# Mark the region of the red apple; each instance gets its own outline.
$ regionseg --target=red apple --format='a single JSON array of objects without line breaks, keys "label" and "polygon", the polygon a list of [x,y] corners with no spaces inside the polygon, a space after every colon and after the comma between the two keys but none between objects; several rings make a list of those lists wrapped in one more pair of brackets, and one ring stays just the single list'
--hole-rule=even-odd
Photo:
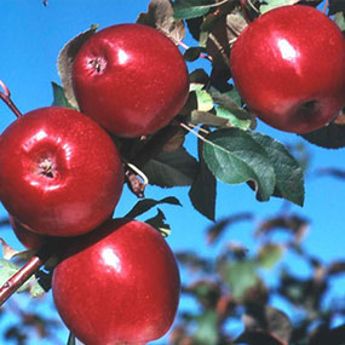
[{"label": "red apple", "polygon": [[299,5],[285,6],[269,11],[247,26],[236,41],[232,49],[230,59],[231,70],[235,84],[249,108],[268,124],[281,130],[299,133],[305,133],[315,130],[324,126],[334,119],[345,104],[345,41],[339,28],[326,16],[312,7]]},{"label": "red apple", "polygon": [[10,214],[39,234],[55,236],[76,236],[92,230],[111,216],[122,190],[123,180],[123,171],[118,152],[108,134],[96,123],[88,117],[74,110],[60,107],[48,107],[35,110],[19,118],[4,131],[0,138],[0,199]]},{"label": "red apple", "polygon": [[27,249],[36,250],[40,249],[47,241],[49,237],[37,234],[38,233],[33,232],[30,228],[25,225],[21,223],[16,219],[13,216],[9,215],[9,217],[10,223],[15,234],[17,238]]},{"label": "red apple", "polygon": [[168,124],[178,113],[186,102],[189,90],[188,74],[184,60],[178,49],[171,40],[158,31],[150,27],[138,24],[123,24],[109,27],[96,33],[81,47],[74,61],[72,76],[75,95],[82,111],[90,116],[111,132],[121,137],[136,137],[151,134]]},{"label": "red apple", "polygon": [[52,288],[54,300],[59,314],[67,326],[79,340],[88,345],[113,345],[117,344],[140,345],[161,337],[168,331],[174,319],[178,304],[180,288],[179,270],[173,254],[166,242],[159,232],[146,223],[135,221],[116,220],[107,223],[95,231],[82,237],[75,239],[67,250],[66,258],[57,265],[53,273]]}]

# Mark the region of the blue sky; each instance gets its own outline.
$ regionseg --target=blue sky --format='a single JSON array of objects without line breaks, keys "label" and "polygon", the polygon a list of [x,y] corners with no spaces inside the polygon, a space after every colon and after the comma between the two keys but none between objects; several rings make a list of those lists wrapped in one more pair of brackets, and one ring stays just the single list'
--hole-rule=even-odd
[{"label": "blue sky", "polygon": [[[134,22],[139,12],[146,10],[149,1],[101,0],[50,0],[48,7],[43,7],[41,0],[1,0],[0,27],[0,79],[4,81],[11,90],[13,99],[23,113],[39,107],[50,105],[52,101],[51,81],[59,82],[56,66],[56,59],[59,51],[68,40],[88,28],[93,24],[99,24],[101,28],[117,23]],[[317,178],[313,177],[307,180],[305,208],[293,207],[294,210],[312,221],[305,245],[310,252],[320,256],[326,261],[344,257],[345,227],[343,221],[345,190],[345,183],[329,177]],[[178,197],[184,208],[170,206],[162,207],[173,230],[168,242],[174,250],[192,249],[209,256],[214,255],[220,247],[230,240],[241,241],[251,249],[253,242],[251,236],[253,228],[249,223],[244,223],[230,230],[221,243],[213,248],[208,247],[205,240],[205,227],[211,223],[195,212],[188,198],[188,188],[177,188],[170,190],[163,190],[153,187],[148,187],[146,197],[158,199],[170,195]],[[244,185],[228,186],[219,182],[217,214],[218,219],[236,212],[247,211],[255,212],[259,219],[274,214],[281,206],[281,201],[277,199],[264,203],[258,203],[250,189]],[[345,160],[345,149],[337,150],[326,150],[307,144],[313,155],[312,168],[332,167],[343,168]],[[260,124],[258,129],[285,143],[294,143],[300,139],[296,135],[282,133]],[[126,190],[116,211],[117,217],[124,214],[136,203],[136,198]],[[5,105],[0,103],[0,130],[2,131],[15,119]],[[2,231],[1,236],[18,247],[18,242],[9,231]],[[195,150],[195,138],[189,137],[186,145],[191,151]],[[0,207],[1,218],[5,215],[4,209]],[[64,339],[67,333],[63,333],[60,338]],[[197,66],[190,66],[190,72]]]}]

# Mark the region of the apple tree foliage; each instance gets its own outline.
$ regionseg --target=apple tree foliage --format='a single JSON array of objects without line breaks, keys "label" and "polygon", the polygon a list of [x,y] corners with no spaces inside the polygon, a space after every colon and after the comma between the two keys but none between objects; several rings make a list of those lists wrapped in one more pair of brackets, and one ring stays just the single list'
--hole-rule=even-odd
[{"label": "apple tree foliage", "polygon": [[[225,344],[274,345],[292,344],[297,345],[345,345],[345,326],[332,327],[334,320],[345,318],[345,305],[343,300],[326,307],[323,302],[328,293],[330,281],[345,272],[345,261],[327,263],[305,251],[302,238],[310,222],[300,214],[288,211],[262,220],[258,226],[253,214],[246,212],[235,214],[220,220],[216,219],[217,181],[233,184],[244,183],[253,190],[253,196],[259,201],[267,201],[274,196],[303,207],[305,162],[282,143],[256,130],[257,120],[243,102],[232,82],[228,61],[232,43],[244,28],[259,15],[279,6],[300,3],[316,7],[323,1],[317,0],[174,0],[151,0],[146,12],[138,15],[138,23],[151,26],[161,31],[182,47],[186,62],[206,61],[207,68],[198,67],[190,70],[190,92],[188,102],[175,120],[167,127],[147,138],[131,139],[114,138],[124,160],[133,163],[146,175],[150,184],[165,188],[189,185],[189,197],[197,212],[215,222],[206,231],[207,240],[212,245],[220,241],[225,231],[241,222],[247,222],[252,225],[256,246],[249,256],[247,248],[233,243],[223,248],[217,257],[211,260],[192,251],[175,253],[183,270],[194,274],[183,283],[182,295],[192,297],[198,305],[197,311],[180,311],[168,341],[171,345],[221,345]],[[14,341],[18,344],[26,344],[29,334],[33,331],[56,344],[55,330],[60,324],[38,308],[35,302],[28,302],[13,298],[0,311],[0,319],[7,313],[14,313],[18,321],[3,329],[5,339]],[[71,65],[81,45],[98,30],[97,24],[92,26],[65,44],[58,56],[58,70],[62,84],[53,83],[53,104],[79,109],[73,93],[71,77]],[[315,144],[325,148],[345,148],[345,112],[325,128],[301,136],[308,144]],[[157,214],[146,221],[168,235],[170,227],[161,208],[166,204],[181,205],[176,198],[168,197],[160,200],[143,198],[127,213],[126,217],[135,218],[156,207]],[[4,282],[34,253],[30,251],[17,252],[2,241],[3,257],[0,262],[1,267],[0,282]],[[37,297],[50,289],[50,279],[54,264],[53,258],[18,291]],[[288,254],[305,261],[310,269],[310,277],[302,279],[291,272],[289,265],[280,265]],[[341,0],[328,0],[328,14],[345,33],[345,2]],[[290,308],[299,308],[293,321],[283,311],[269,306],[274,297],[282,298]],[[186,135],[194,136],[197,143],[197,156],[192,155],[184,145]],[[345,171],[329,168],[318,173],[345,179]],[[261,272],[266,270],[273,270],[276,276],[275,283],[268,282]],[[239,335],[231,329],[231,322],[241,322],[245,330]],[[274,236],[277,230],[285,230],[288,235],[286,241],[277,241]],[[187,46],[183,43],[186,36],[193,42],[193,46]],[[32,303],[33,307],[24,309],[20,307],[24,303]],[[74,344],[75,340],[71,334],[67,344]],[[7,220],[3,220],[1,226],[8,226]]]}]

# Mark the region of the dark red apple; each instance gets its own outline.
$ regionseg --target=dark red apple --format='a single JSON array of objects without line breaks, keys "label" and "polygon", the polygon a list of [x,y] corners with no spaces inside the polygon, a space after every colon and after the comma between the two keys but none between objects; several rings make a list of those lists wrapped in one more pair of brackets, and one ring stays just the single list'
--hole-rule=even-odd
[{"label": "dark red apple", "polygon": [[251,110],[266,123],[278,129],[291,132],[302,133],[313,131],[326,125],[335,118],[345,104],[345,41],[339,28],[326,16],[312,7],[299,5],[285,6],[269,11],[247,26],[235,43],[231,51],[230,62],[233,79],[241,95]]},{"label": "dark red apple", "polygon": [[71,245],[67,250],[66,257],[56,267],[53,274],[52,286],[53,296],[58,312],[67,326],[79,340],[88,345],[113,345],[117,344],[140,345],[161,337],[168,331],[174,319],[178,304],[180,289],[179,272],[175,258],[167,243],[160,233],[148,224],[136,221],[117,220],[109,222],[93,232],[79,238],[73,239]]},{"label": "dark red apple", "polygon": [[150,27],[138,24],[123,24],[109,27],[96,33],[82,46],[75,59],[72,72],[73,84],[76,97],[82,111],[90,116],[111,132],[121,137],[136,137],[151,134],[168,124],[178,113],[186,102],[189,90],[188,74],[184,60],[178,49],[172,41],[160,32]]},{"label": "dark red apple", "polygon": [[10,214],[39,234],[55,236],[76,236],[92,230],[111,216],[121,194],[123,182],[123,170],[119,155],[109,135],[95,122],[88,117],[74,110],[60,107],[48,107],[35,110],[19,118],[4,131],[0,138],[0,199]]},{"label": "dark red apple", "polygon": [[40,235],[34,232],[28,227],[21,223],[16,219],[12,216],[10,215],[9,217],[10,223],[15,234],[17,238],[27,249],[36,250],[40,249],[47,241],[49,237],[47,236]]}]

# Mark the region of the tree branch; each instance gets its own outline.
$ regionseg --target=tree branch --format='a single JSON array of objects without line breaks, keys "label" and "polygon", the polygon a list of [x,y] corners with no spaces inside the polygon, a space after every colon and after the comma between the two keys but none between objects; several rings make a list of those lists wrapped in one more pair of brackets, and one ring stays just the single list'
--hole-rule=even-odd
[{"label": "tree branch", "polygon": [[51,251],[51,247],[52,246],[48,245],[43,248],[35,255],[24,265],[13,275],[0,287],[0,306],[2,306],[12,294],[16,292],[23,284],[33,276],[46,261],[50,258],[52,253]]}]

